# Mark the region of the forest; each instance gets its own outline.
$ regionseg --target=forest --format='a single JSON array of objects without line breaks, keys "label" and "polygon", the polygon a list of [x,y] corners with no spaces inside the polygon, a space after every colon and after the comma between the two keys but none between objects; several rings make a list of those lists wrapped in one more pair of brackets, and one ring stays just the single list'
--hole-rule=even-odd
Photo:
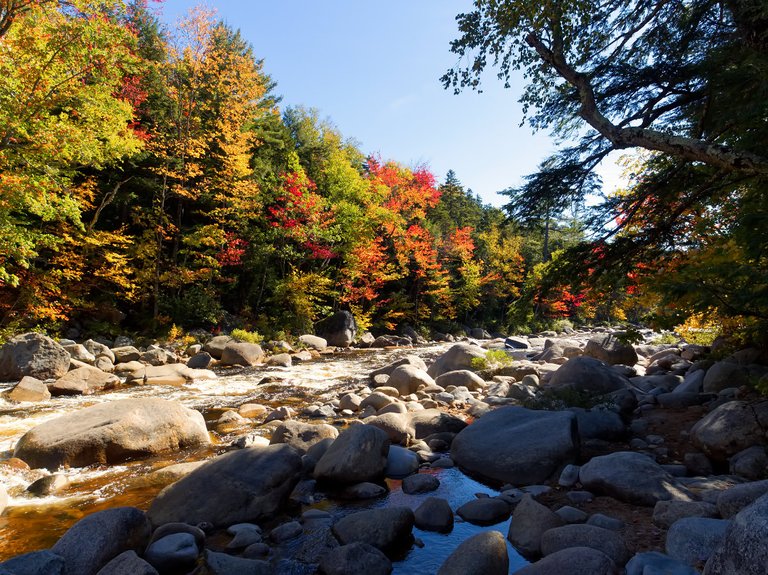
[{"label": "forest", "polygon": [[[486,205],[451,171],[443,175],[368,153],[313,108],[281,107],[280,90],[242,35],[202,7],[168,30],[144,0],[2,0],[0,12],[0,333],[7,335],[34,328],[56,334],[176,333],[197,328],[216,331],[237,327],[272,337],[298,335],[334,310],[351,310],[362,330],[393,332],[405,326],[456,333],[466,326],[522,333],[586,322],[641,323],[708,337],[722,332],[756,340],[764,336],[768,310],[768,202],[766,194],[768,115],[768,12],[757,2],[661,2],[562,2],[535,9],[522,2],[475,1],[473,12],[458,15],[459,37],[450,48],[471,62],[448,71],[441,80],[448,90],[478,89],[484,68],[494,66],[503,82],[515,68],[524,70],[530,82],[522,99],[532,128],[551,130],[570,142],[518,186],[501,191],[507,204],[501,209]],[[627,188],[604,196],[593,168],[612,150],[626,150]]]}]

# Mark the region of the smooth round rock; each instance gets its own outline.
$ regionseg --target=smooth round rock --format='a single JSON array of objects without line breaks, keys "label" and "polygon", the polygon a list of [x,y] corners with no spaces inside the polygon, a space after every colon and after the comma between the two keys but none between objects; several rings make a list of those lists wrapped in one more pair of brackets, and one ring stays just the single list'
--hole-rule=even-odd
[{"label": "smooth round rock", "polygon": [[428,497],[415,511],[415,525],[420,529],[428,531],[434,531],[442,533],[448,533],[453,529],[454,523],[454,515],[449,504],[445,499],[433,497]]},{"label": "smooth round rock", "polygon": [[466,540],[459,545],[444,562],[438,571],[438,575],[507,575],[509,570],[509,560],[506,543],[502,534],[497,531],[484,531]]}]

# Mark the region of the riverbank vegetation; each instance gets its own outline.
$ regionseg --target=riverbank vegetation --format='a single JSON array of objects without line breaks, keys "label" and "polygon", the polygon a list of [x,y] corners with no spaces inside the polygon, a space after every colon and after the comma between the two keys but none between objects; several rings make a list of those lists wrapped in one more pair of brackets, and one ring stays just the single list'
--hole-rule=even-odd
[{"label": "riverbank vegetation", "polygon": [[[734,171],[662,152],[641,159],[630,187],[600,205],[602,216],[620,223],[618,230],[594,243],[596,223],[582,205],[587,194],[597,192],[600,182],[573,164],[597,139],[585,135],[585,148],[550,160],[519,189],[506,190],[510,202],[502,210],[485,204],[452,171],[440,179],[425,166],[410,166],[368,153],[311,108],[281,108],[278,88],[240,33],[199,8],[172,29],[163,28],[144,1],[31,0],[0,5],[0,319],[6,334],[37,327],[59,335],[73,329],[81,335],[239,328],[268,336],[310,331],[313,323],[337,308],[352,310],[361,328],[392,332],[405,324],[454,332],[464,325],[516,331],[543,329],[558,321],[654,321],[669,328],[690,321],[739,330],[765,319],[764,171]],[[530,103],[553,117],[576,113],[570,108],[557,114],[554,100],[529,94]],[[472,47],[471,18],[461,21],[465,46]],[[662,183],[676,199],[656,193]],[[693,123],[695,109],[679,120]]]}]

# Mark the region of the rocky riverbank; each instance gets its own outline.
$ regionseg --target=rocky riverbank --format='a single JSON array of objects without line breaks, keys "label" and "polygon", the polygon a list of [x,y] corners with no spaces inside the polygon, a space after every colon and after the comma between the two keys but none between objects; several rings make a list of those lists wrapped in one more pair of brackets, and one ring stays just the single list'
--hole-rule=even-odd
[{"label": "rocky riverbank", "polygon": [[[275,341],[266,355],[261,347],[222,336],[183,351],[157,346],[138,350],[128,342],[57,342],[33,333],[15,338],[0,349],[0,379],[16,380],[5,396],[23,408],[56,396],[99,396],[119,388],[129,397],[82,407],[29,429],[0,463],[0,469],[25,468],[38,477],[23,489],[11,487],[13,499],[57,493],[67,467],[112,466],[161,454],[196,449],[216,456],[162,470],[164,487],[145,509],[119,507],[90,514],[73,525],[50,549],[18,556],[0,564],[0,573],[295,573],[428,572],[473,574],[644,573],[762,573],[768,557],[768,438],[768,405],[746,386],[767,378],[766,358],[749,349],[715,362],[701,346],[628,345],[607,331],[459,342],[423,359],[418,348],[403,348],[387,363],[329,394],[290,405],[267,405],[245,400],[210,420],[175,400],[131,395],[131,391],[212,384],[226,371],[270,365],[290,373],[291,366],[333,353],[322,338],[303,336],[303,351]],[[439,549],[446,553],[434,566],[409,569],[409,557]],[[452,487],[463,472],[484,483],[474,495]],[[409,344],[414,340],[401,338],[377,344]],[[254,387],[276,381],[268,377],[251,382]],[[5,507],[6,489],[0,489],[0,508]]]}]

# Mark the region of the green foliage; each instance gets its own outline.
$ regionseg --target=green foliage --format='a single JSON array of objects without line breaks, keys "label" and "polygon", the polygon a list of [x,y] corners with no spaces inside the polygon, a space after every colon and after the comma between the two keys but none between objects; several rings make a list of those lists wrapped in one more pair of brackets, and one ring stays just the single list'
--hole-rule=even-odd
[{"label": "green foliage", "polygon": [[634,345],[642,342],[644,338],[637,327],[631,325],[626,327],[623,331],[612,334],[618,341],[626,345]]},{"label": "green foliage", "polygon": [[512,364],[514,360],[505,350],[499,349],[493,349],[487,351],[485,355],[481,357],[474,357],[471,362],[473,369],[480,371],[490,371],[499,369]]},{"label": "green foliage", "polygon": [[259,344],[264,341],[264,337],[257,332],[244,330],[245,329],[236,328],[231,331],[230,336],[242,342]]},{"label": "green foliage", "polygon": [[664,331],[660,336],[653,339],[650,343],[653,345],[675,345],[679,343],[680,339],[675,333]]}]

